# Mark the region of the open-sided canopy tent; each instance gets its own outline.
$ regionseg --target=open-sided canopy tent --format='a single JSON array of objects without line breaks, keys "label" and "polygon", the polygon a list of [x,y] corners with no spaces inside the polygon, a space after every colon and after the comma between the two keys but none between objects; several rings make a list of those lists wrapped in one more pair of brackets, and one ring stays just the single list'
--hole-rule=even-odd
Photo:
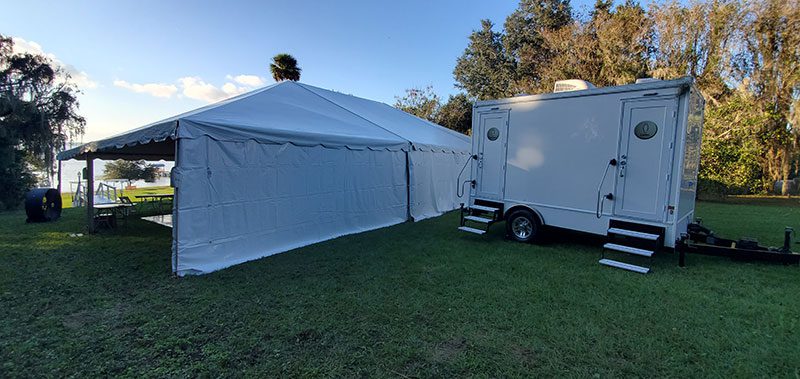
[{"label": "open-sided canopy tent", "polygon": [[384,104],[295,82],[282,82],[119,135],[62,152],[58,159],[93,159],[156,159],[176,160],[172,181],[176,191],[173,212],[173,271],[180,275],[206,273],[239,263],[343,235],[439,215],[458,206],[460,200],[456,197],[457,175],[471,154],[469,137],[423,120]]}]

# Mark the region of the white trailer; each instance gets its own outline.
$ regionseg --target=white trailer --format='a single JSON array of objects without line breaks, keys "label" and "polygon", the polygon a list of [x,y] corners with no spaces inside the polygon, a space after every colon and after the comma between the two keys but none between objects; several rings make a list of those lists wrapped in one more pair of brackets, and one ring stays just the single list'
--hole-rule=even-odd
[{"label": "white trailer", "polygon": [[[660,247],[673,248],[687,231],[687,225],[693,221],[703,119],[704,99],[694,85],[692,77],[669,81],[647,80],[628,85],[585,89],[476,102],[473,111],[473,154],[468,202],[462,212],[461,231],[483,234],[486,230],[478,226],[504,220],[509,238],[525,242],[534,241],[547,231],[544,225],[611,237],[603,249],[649,257]],[[644,273],[649,272],[649,268],[602,258],[600,263]]]}]

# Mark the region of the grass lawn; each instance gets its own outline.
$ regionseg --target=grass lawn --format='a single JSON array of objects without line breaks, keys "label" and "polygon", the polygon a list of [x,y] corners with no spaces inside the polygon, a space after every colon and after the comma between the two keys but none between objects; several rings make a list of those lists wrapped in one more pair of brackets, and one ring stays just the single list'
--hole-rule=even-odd
[{"label": "grass lawn", "polygon": [[[564,235],[538,247],[503,241],[501,223],[486,237],[456,232],[458,214],[340,238],[202,276],[177,279],[170,276],[170,229],[136,220],[116,231],[75,238],[67,234],[82,231],[83,211],[68,208],[60,221],[48,224],[24,224],[24,212],[0,213],[0,377],[29,376],[259,376],[411,377],[648,376],[691,377],[797,377],[800,373],[800,267],[736,262],[714,257],[688,256],[688,268],[678,268],[676,255],[664,254],[655,259],[653,273],[645,276],[600,266],[598,242]],[[764,243],[780,245],[785,224],[800,230],[800,203],[795,199],[756,205],[700,203],[697,211],[706,224],[724,235],[757,237]]]}]

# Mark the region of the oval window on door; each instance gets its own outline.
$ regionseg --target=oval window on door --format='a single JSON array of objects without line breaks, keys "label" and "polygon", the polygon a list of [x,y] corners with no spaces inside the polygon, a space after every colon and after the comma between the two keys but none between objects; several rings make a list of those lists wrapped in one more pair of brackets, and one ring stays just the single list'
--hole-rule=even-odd
[{"label": "oval window on door", "polygon": [[634,131],[635,136],[640,139],[645,140],[649,139],[655,136],[658,130],[657,124],[651,121],[641,121],[635,126]]},{"label": "oval window on door", "polygon": [[498,128],[492,127],[487,132],[487,137],[490,141],[494,141],[498,139],[500,133]]}]

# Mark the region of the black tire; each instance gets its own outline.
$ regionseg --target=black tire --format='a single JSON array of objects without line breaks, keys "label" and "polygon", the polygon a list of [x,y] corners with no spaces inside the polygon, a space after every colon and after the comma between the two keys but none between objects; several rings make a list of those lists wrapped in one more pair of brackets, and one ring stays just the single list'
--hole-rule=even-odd
[{"label": "black tire", "polygon": [[531,212],[527,210],[518,210],[511,213],[506,220],[506,231],[508,236],[515,241],[526,243],[538,241],[540,237],[541,225],[536,216]]}]

